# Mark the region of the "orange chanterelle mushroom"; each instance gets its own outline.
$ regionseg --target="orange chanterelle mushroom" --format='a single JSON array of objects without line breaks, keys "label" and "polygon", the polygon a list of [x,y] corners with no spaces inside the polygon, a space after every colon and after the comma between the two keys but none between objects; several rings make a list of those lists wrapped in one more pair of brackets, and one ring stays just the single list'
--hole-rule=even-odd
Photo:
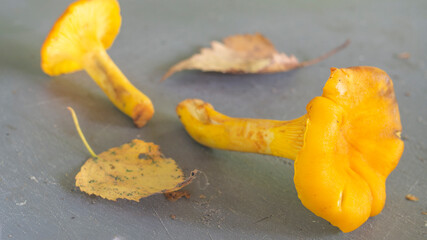
[{"label": "orange chanterelle mushroom", "polygon": [[211,105],[200,100],[194,99],[185,100],[178,105],[177,112],[188,133],[198,142],[209,147],[231,150],[267,154],[284,157],[295,160],[295,173],[294,180],[298,196],[305,207],[339,228],[344,232],[350,232],[362,225],[369,217],[379,214],[384,207],[386,196],[385,186],[386,178],[397,165],[404,148],[404,142],[399,138],[402,130],[398,106],[395,97],[392,80],[384,71],[374,67],[351,67],[341,69],[331,68],[331,75],[324,88],[322,96],[313,98],[306,107],[307,114],[299,118],[289,121],[231,118],[215,111]]},{"label": "orange chanterelle mushroom", "polygon": [[68,73],[84,69],[95,81],[102,89],[117,108],[132,118],[136,126],[141,127],[145,125],[152,117],[154,113],[154,108],[150,99],[131,84],[126,77],[114,63],[105,51],[110,47],[119,31],[121,23],[120,7],[116,0],[80,0],[71,4],[57,21],[43,44],[41,51],[41,66],[44,72],[52,76]]}]

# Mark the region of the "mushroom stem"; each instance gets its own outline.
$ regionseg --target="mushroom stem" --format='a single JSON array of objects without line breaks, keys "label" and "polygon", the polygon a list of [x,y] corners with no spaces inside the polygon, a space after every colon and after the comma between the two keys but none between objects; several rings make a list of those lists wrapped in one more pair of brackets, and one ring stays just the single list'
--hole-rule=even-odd
[{"label": "mushroom stem", "polygon": [[177,113],[190,136],[201,144],[209,147],[235,151],[265,154],[283,157],[294,160],[303,145],[303,141],[307,120],[306,114],[296,119],[288,121],[284,121],[260,119],[232,118],[222,114],[214,110],[213,106],[198,99],[188,99],[181,102],[177,107]]},{"label": "mushroom stem", "polygon": [[151,119],[154,113],[154,108],[150,99],[136,88],[126,77],[115,64],[104,49],[100,47],[93,51],[87,53],[83,59],[83,64],[84,68],[87,72],[101,88],[117,108],[133,119],[134,122],[137,127],[142,127]]}]

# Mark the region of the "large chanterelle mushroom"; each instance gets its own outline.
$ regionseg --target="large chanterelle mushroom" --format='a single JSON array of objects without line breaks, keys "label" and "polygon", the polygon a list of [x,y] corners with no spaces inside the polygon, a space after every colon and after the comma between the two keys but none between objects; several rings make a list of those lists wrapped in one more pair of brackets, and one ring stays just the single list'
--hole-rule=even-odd
[{"label": "large chanterelle mushroom", "polygon": [[373,67],[351,67],[340,69],[332,68],[330,77],[324,87],[322,96],[313,98],[306,106],[307,114],[294,120],[289,121],[231,118],[215,111],[211,105],[197,99],[188,99],[178,105],[177,112],[186,130],[197,142],[210,147],[237,151],[261,153],[284,157],[295,160],[295,173],[294,180],[299,197],[304,206],[317,215],[325,219],[345,232],[353,231],[365,222],[369,217],[379,214],[384,206],[386,197],[385,186],[386,178],[397,165],[404,148],[404,142],[399,138],[402,130],[398,106],[395,97],[392,80],[383,70]]}]

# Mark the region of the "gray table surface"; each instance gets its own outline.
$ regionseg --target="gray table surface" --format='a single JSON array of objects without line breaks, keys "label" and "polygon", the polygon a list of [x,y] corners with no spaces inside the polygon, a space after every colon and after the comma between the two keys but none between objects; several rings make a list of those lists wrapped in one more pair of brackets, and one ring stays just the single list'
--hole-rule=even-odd
[{"label": "gray table surface", "polygon": [[[236,0],[199,1],[191,0],[147,1],[121,0],[123,21],[121,31],[109,53],[112,58],[130,80],[151,98],[156,108],[156,115],[146,127],[138,130],[127,117],[118,112],[84,71],[52,78],[41,72],[39,51],[46,34],[70,1],[26,0],[2,0],[0,7],[0,239],[248,239],[427,239],[426,199],[427,139],[427,0],[403,1],[258,1]],[[404,129],[405,150],[400,163],[387,180],[387,202],[381,214],[368,220],[363,226],[351,233],[344,234],[303,207],[298,198],[293,182],[293,164],[290,160],[274,157],[209,149],[197,144],[186,134],[175,113],[176,104],[186,98],[200,98],[212,103],[220,112],[237,117],[292,119],[305,113],[305,106],[311,98],[320,94],[329,74],[329,67],[346,67],[355,65],[372,65],[386,70],[393,79]],[[161,194],[135,202],[121,200],[114,202],[87,195],[74,188],[74,176],[89,155],[78,137],[66,106],[72,106],[76,111],[89,142],[97,153],[138,138],[160,145],[164,154],[175,159],[186,172],[196,168],[206,173],[210,184],[205,190],[203,177],[187,188],[192,194],[191,199],[168,202]],[[302,60],[314,57],[340,44],[348,38],[353,41],[347,49],[316,65],[286,73],[268,75],[236,76],[190,71],[179,73],[162,83],[158,81],[171,65],[191,55],[214,40],[219,40],[232,34],[261,32],[273,42],[279,50],[294,54]],[[407,51],[412,55],[408,60],[399,59],[396,54]],[[418,202],[407,201],[404,196],[410,193],[420,198]],[[175,221],[170,218],[171,214],[177,215]],[[201,193],[207,199],[199,199]]]}]

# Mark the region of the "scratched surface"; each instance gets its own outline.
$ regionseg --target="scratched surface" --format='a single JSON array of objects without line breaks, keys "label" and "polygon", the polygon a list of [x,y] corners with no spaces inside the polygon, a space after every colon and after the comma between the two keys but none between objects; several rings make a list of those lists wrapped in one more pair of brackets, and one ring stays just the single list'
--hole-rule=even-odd
[{"label": "scratched surface", "polygon": [[[26,0],[2,0],[0,12],[0,239],[242,239],[427,239],[427,216],[421,213],[427,210],[427,166],[427,4],[425,0],[403,1],[356,1],[347,4],[342,1],[251,1],[243,0],[223,1],[171,1],[121,1],[123,20],[121,32],[109,52],[114,61],[134,84],[152,98],[157,113],[144,129],[135,129],[130,120],[116,110],[85,72],[51,78],[42,73],[39,67],[39,49],[51,26],[70,1]],[[225,114],[241,117],[292,119],[305,113],[305,106],[311,98],[320,94],[331,67],[345,67],[354,65],[373,65],[386,70],[393,79],[402,117],[406,147],[400,163],[387,182],[387,202],[383,212],[352,233],[344,234],[303,207],[298,199],[293,183],[293,163],[286,159],[208,149],[197,144],[188,137],[175,114],[175,104],[186,98],[203,98]],[[169,202],[162,196],[155,196],[136,202],[122,200],[115,202],[89,196],[74,189],[74,177],[83,163],[89,156],[77,135],[66,107],[71,105],[78,114],[83,130],[95,151],[100,152],[138,137],[160,145],[164,154],[175,159],[186,172],[197,167],[206,174],[210,183],[207,188],[203,177],[187,188],[192,194],[192,199]],[[347,49],[314,66],[282,74],[254,76],[232,76],[191,71],[176,74],[165,82],[159,83],[160,78],[172,64],[190,55],[210,42],[237,33],[251,33],[259,31],[271,39],[278,49],[294,54],[302,60],[317,56],[350,38],[353,42]],[[406,201],[404,196],[409,193],[419,197],[419,202]],[[397,55],[405,51],[411,54],[409,59],[399,59]]]}]

